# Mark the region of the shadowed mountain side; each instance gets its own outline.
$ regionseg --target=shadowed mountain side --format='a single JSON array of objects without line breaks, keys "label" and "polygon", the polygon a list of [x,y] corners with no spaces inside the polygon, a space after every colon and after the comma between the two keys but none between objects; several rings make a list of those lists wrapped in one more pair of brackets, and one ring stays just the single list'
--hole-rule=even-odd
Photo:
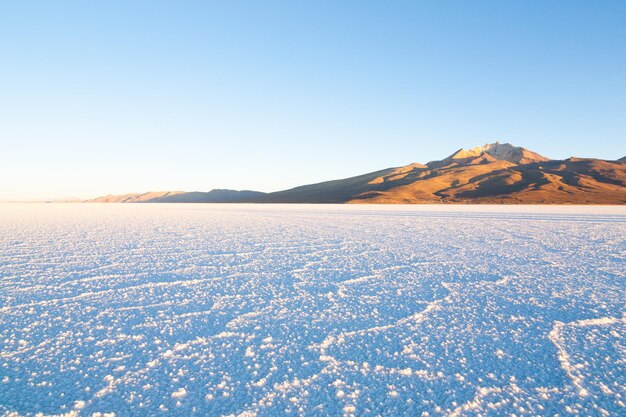
[{"label": "shadowed mountain side", "polygon": [[381,184],[374,181],[384,176],[394,172],[397,168],[390,168],[370,173],[344,179],[328,181],[309,185],[300,186],[295,188],[277,192],[269,193],[258,199],[256,202],[277,203],[343,203],[349,200],[357,194],[365,191],[381,189]]},{"label": "shadowed mountain side", "polygon": [[214,189],[208,192],[191,192],[160,197],[154,199],[148,202],[163,203],[228,203],[251,202],[265,195],[265,193],[261,192],[246,190],[236,191],[238,190],[218,189]]},{"label": "shadowed mountain side", "polygon": [[626,162],[622,160],[610,161],[596,159],[574,158],[563,160],[552,160],[529,150],[508,144],[493,143],[467,150],[461,149],[443,160],[430,162],[425,165],[416,163],[396,168],[390,168],[349,178],[306,185],[278,192],[264,193],[252,191],[214,190],[207,192],[156,192],[102,197],[91,201],[96,202],[245,203],[356,203],[395,204],[443,203],[562,204],[626,204]]}]

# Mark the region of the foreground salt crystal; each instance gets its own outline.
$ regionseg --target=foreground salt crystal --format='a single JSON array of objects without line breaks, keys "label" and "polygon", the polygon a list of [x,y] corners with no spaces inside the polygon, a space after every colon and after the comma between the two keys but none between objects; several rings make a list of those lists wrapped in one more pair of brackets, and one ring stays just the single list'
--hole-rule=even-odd
[{"label": "foreground salt crystal", "polygon": [[624,312],[626,256],[626,209],[618,207],[389,206],[159,205],[31,205],[0,204],[0,416],[309,415],[548,415],[574,413],[580,415],[618,415],[626,413],[626,320]]}]

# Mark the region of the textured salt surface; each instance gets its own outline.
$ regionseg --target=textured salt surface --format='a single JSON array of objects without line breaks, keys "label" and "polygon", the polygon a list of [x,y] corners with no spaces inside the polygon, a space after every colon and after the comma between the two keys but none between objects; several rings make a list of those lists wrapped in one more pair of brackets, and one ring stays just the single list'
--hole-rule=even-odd
[{"label": "textured salt surface", "polygon": [[0,415],[154,416],[159,415],[430,415],[467,416],[490,415],[624,415],[626,399],[626,209],[617,207],[556,207],[434,206],[414,207],[204,205],[31,205],[0,204]]}]

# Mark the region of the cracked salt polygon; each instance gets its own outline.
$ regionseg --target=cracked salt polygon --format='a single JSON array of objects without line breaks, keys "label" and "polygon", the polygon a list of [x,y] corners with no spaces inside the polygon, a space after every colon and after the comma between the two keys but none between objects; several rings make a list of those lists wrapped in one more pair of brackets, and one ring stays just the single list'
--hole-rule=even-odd
[{"label": "cracked salt polygon", "polygon": [[579,415],[618,415],[623,411],[626,370],[620,354],[626,332],[623,304],[624,237],[626,233],[626,210],[620,207],[298,206],[150,205],[142,206],[0,205],[0,415],[77,414],[88,411],[139,415],[281,415],[288,408],[300,414],[343,413],[363,415],[396,415],[531,414],[564,413],[567,407]]}]

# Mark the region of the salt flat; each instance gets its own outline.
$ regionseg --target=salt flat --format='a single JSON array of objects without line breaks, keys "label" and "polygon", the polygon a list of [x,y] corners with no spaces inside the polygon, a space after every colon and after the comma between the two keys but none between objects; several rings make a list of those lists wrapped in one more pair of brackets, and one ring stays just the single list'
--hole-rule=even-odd
[{"label": "salt flat", "polygon": [[484,206],[375,206],[4,204],[0,206],[0,416],[69,415],[92,416],[219,415],[251,416],[304,415],[474,416],[483,415],[626,415],[626,207]]}]

